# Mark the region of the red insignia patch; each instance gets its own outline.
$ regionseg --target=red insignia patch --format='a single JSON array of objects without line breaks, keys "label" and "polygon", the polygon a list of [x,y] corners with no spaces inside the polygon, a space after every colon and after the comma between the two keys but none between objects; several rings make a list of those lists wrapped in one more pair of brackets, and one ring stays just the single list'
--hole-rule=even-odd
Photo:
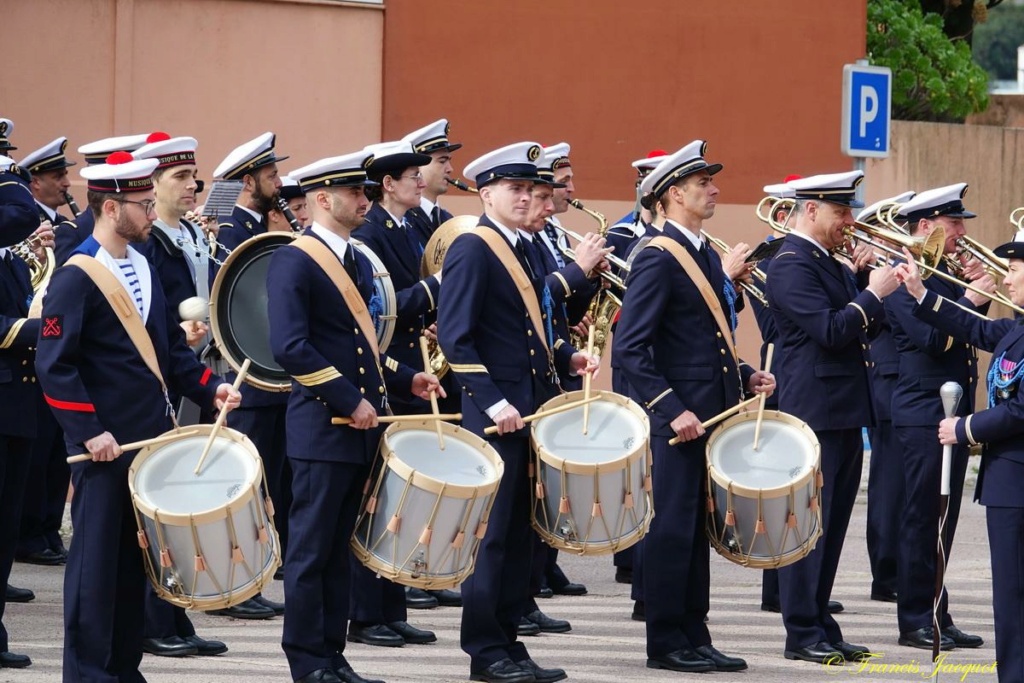
[{"label": "red insignia patch", "polygon": [[41,337],[45,339],[61,339],[63,332],[63,315],[51,316],[44,319],[41,333]]}]

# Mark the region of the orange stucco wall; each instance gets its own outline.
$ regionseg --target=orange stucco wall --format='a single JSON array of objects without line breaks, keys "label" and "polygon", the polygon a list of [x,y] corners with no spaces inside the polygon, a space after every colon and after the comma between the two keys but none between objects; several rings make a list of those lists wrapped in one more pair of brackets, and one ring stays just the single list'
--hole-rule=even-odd
[{"label": "orange stucco wall", "polygon": [[523,138],[549,144],[564,140],[570,142],[580,197],[630,199],[635,176],[628,163],[653,148],[676,149],[696,137],[709,140],[709,156],[725,164],[723,203],[757,203],[763,185],[795,172],[803,175],[847,169],[852,163],[839,152],[842,66],[864,56],[866,1],[766,0],[755,2],[708,2],[593,0],[517,0],[513,2],[483,2],[479,0],[388,0],[385,21],[383,136],[394,138],[443,115],[452,121],[452,137],[467,145],[456,157],[456,170],[480,153]]}]

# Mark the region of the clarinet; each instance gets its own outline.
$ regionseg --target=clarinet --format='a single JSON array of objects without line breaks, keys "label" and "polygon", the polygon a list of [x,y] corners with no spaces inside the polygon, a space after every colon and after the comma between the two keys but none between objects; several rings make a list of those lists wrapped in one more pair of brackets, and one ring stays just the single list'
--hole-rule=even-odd
[{"label": "clarinet", "polygon": [[287,201],[282,198],[278,198],[278,204],[282,213],[292,228],[293,232],[301,232],[303,228],[299,223],[295,216],[288,206]]},{"label": "clarinet", "polygon": [[63,194],[65,201],[67,205],[73,213],[73,217],[76,218],[81,214],[80,210],[71,194],[65,191]]}]

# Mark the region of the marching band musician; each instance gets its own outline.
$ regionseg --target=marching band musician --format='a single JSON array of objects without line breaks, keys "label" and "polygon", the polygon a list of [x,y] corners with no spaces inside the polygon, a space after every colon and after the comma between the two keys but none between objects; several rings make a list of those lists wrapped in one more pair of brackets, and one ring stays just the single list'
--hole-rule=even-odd
[{"label": "marching band musician", "polygon": [[[643,180],[668,154],[663,150],[657,149],[649,152],[647,156],[631,163],[637,174],[635,186],[637,196],[634,211],[625,215],[610,227],[607,237],[607,243],[615,249],[615,255],[624,260],[628,258],[633,248],[640,239],[646,236],[656,234],[650,228],[653,217],[652,208],[643,205],[640,187]],[[625,278],[629,273],[615,271],[620,277]],[[615,393],[626,394],[617,390]]]},{"label": "marching band musician", "polygon": [[[1020,590],[1024,577],[1020,558],[1024,555],[1024,496],[1020,484],[1024,462],[1021,435],[1024,429],[1020,380],[1024,370],[1024,327],[1016,319],[983,320],[953,305],[923,282],[916,263],[911,260],[897,267],[897,275],[915,301],[913,315],[953,338],[969,340],[971,345],[993,353],[987,377],[988,393],[987,409],[943,419],[939,422],[938,435],[940,443],[954,446],[984,444],[975,497],[985,507],[991,559],[996,658],[1000,683],[1019,683],[1024,680],[1024,604]],[[1005,282],[1011,301],[1018,306],[1024,305],[1024,231],[1018,231],[1012,241],[995,248],[994,255],[1010,260]],[[963,386],[965,400],[974,387]],[[936,521],[934,508],[928,517],[934,527]],[[950,505],[954,504],[951,486]]]},{"label": "marching band musician", "polygon": [[[428,398],[431,391],[443,392],[435,376],[416,371],[384,355],[378,357],[373,325],[365,309],[353,311],[335,283],[355,285],[365,305],[372,295],[373,265],[350,243],[351,232],[363,223],[368,204],[364,191],[369,153],[364,151],[321,160],[292,172],[305,192],[314,223],[297,242],[280,248],[273,254],[267,283],[271,344],[275,359],[293,378],[288,408],[288,456],[293,470],[293,501],[290,511],[291,541],[285,559],[284,581],[287,598],[282,644],[294,680],[298,683],[373,683],[355,673],[344,657],[349,601],[349,546],[368,469],[380,439],[377,417],[388,408],[387,389]],[[332,426],[333,416],[350,416],[351,425]]]},{"label": "marching band musician", "polygon": [[241,395],[199,363],[170,312],[156,274],[133,245],[148,238],[153,214],[152,175],[158,160],[134,160],[129,153],[111,154],[107,164],[87,167],[81,172],[88,182],[89,204],[96,217],[94,232],[75,253],[83,256],[82,267],[62,267],[53,274],[43,306],[36,367],[45,398],[62,426],[69,453],[89,452],[93,460],[72,465],[73,484],[72,517],[75,533],[64,573],[64,683],[144,681],[138,669],[142,657],[144,573],[139,554],[136,522],[127,484],[127,472],[135,452],[123,454],[119,444],[156,436],[172,427],[170,405],[161,382],[146,365],[115,308],[83,268],[95,263],[112,273],[139,315],[155,351],[156,360],[169,389],[188,396],[201,405],[226,404],[229,410],[237,406]]},{"label": "marching band musician", "polygon": [[[892,335],[891,316],[888,310],[886,316],[879,320],[878,329],[869,346],[869,354],[872,365],[872,402],[876,415],[875,426],[869,430],[871,455],[869,467],[866,540],[872,577],[870,596],[872,600],[895,603],[897,599],[900,540],[904,519],[900,514],[903,510],[906,491],[900,441],[893,427],[892,402],[899,376],[900,358]],[[856,221],[878,225],[878,212],[881,207],[909,201],[916,194],[911,191],[872,204],[858,213]]]},{"label": "marching band musician", "polygon": [[31,235],[41,224],[29,185],[31,178],[30,172],[16,165],[13,159],[5,155],[10,151],[18,148],[10,144],[9,136],[13,129],[13,123],[10,119],[0,118],[0,248],[16,244]]},{"label": "marching band musician", "polygon": [[415,153],[427,155],[431,158],[430,162],[420,167],[420,172],[423,178],[423,186],[419,206],[411,209],[405,216],[420,241],[421,245],[425,246],[436,229],[443,223],[452,218],[452,214],[439,205],[440,196],[447,193],[449,186],[448,179],[452,178],[451,155],[462,147],[461,143],[450,143],[448,136],[450,128],[447,119],[441,119],[404,136],[401,141],[410,143]]},{"label": "marching band musician", "polygon": [[550,682],[565,679],[564,669],[541,669],[515,634],[529,597],[531,547],[528,502],[529,437],[522,418],[558,393],[558,373],[595,372],[598,359],[576,351],[563,339],[550,338],[539,309],[543,280],[531,271],[517,227],[523,223],[529,209],[533,184],[549,182],[538,176],[536,162],[543,152],[539,144],[524,141],[495,150],[471,162],[462,173],[477,186],[484,209],[478,228],[455,239],[447,253],[439,306],[438,339],[463,390],[463,427],[481,436],[490,424],[496,424],[499,436],[488,438],[505,463],[505,471],[494,501],[485,538],[479,548],[475,570],[463,584],[461,646],[470,656],[471,680],[508,683]]},{"label": "marching band musician", "polygon": [[[394,332],[388,349],[390,358],[417,370],[424,370],[419,338],[425,326],[424,316],[435,311],[440,285],[440,275],[420,279],[422,246],[409,221],[405,218],[412,209],[420,206],[420,195],[425,183],[420,168],[431,163],[431,156],[414,152],[410,142],[398,141],[368,146],[365,151],[374,158],[365,174],[372,183],[363,190],[372,204],[366,214],[364,223],[355,230],[354,237],[366,244],[378,257],[391,277],[397,300],[397,318]],[[421,590],[411,591],[383,577],[378,578],[374,571],[362,565],[354,555],[350,558],[353,568],[352,594],[348,640],[372,645],[395,646],[436,642],[434,632],[414,627],[407,622],[407,600],[413,608],[429,608],[438,606],[438,599]],[[395,396],[388,401],[395,414],[421,414],[430,412],[430,404],[415,396]]]},{"label": "marching band musician", "polygon": [[[185,214],[195,208],[198,170],[194,159],[198,141],[190,137],[171,138],[163,133],[151,135],[148,143],[133,154],[136,159],[155,159],[159,162],[152,176],[154,190],[156,219],[147,241],[139,248],[153,268],[159,280],[172,316],[180,325],[186,337],[186,344],[198,354],[208,331],[206,323],[181,320],[178,310],[182,300],[198,296],[208,301],[213,276],[208,247],[199,228],[185,219]],[[224,642],[199,638],[185,610],[160,598],[147,581],[146,591],[144,652],[161,656],[216,655],[228,651]],[[203,411],[201,422],[213,422],[212,411]],[[177,409],[179,396],[171,396],[172,403]]]},{"label": "marching band musician", "polygon": [[[217,241],[223,247],[233,250],[249,239],[267,232],[267,213],[275,207],[281,184],[277,163],[289,157],[275,156],[275,134],[267,132],[237,147],[228,154],[214,172],[214,178],[242,181],[243,186],[233,213],[218,225]],[[264,464],[267,489],[273,503],[275,526],[279,532],[282,549],[288,550],[288,507],[283,489],[285,461],[287,393],[266,391],[244,383],[241,388],[245,407],[229,415],[228,426],[247,435],[253,442]],[[258,594],[252,598],[229,608],[212,612],[241,619],[265,619],[284,614],[284,605]],[[233,379],[234,373],[228,372],[228,377]]]},{"label": "marching band musician", "polygon": [[[23,668],[32,664],[28,656],[10,652],[8,634],[3,618],[7,602],[24,602],[35,598],[31,590],[12,587],[8,582],[18,543],[19,526],[14,522],[20,518],[31,459],[32,443],[37,433],[37,403],[40,398],[32,366],[33,352],[39,333],[39,320],[28,318],[32,292],[28,265],[6,248],[0,248],[0,372],[8,378],[0,384],[0,399],[4,408],[0,413],[0,520],[0,569],[0,657],[0,668]],[[40,222],[22,173],[8,157],[0,155],[0,228],[12,236]],[[2,151],[12,149],[0,132],[0,142],[6,146]],[[0,120],[0,131],[5,130],[4,120]]]},{"label": "marching band musician", "polygon": [[[813,550],[798,562],[779,569],[780,601],[786,634],[785,658],[824,663],[861,660],[871,655],[866,648],[843,641],[841,630],[827,607],[861,474],[863,453],[861,428],[873,424],[867,351],[868,337],[883,314],[882,299],[898,286],[890,266],[871,271],[866,289],[859,292],[849,269],[830,256],[830,251],[846,242],[845,228],[853,222],[851,207],[863,208],[855,198],[856,187],[863,179],[862,171],[805,177],[790,182],[796,201],[784,247],[768,266],[766,293],[780,337],[779,354],[785,358],[780,377],[779,408],[805,421],[814,431],[820,444],[823,483],[822,510],[823,535]],[[866,249],[853,266],[858,267],[869,255]]]},{"label": "marching band musician", "polygon": [[[957,416],[973,413],[977,368],[977,354],[965,335],[948,335],[914,316],[916,300],[903,288],[886,299],[885,308],[899,356],[899,374],[891,400],[892,423],[899,441],[905,484],[904,505],[899,516],[897,613],[900,645],[933,650],[933,604],[938,534],[935,514],[938,509],[942,446],[935,436],[935,426],[945,415],[937,392],[945,381],[958,382],[965,393],[957,407]],[[944,254],[955,257],[958,249],[957,240],[965,235],[965,220],[976,217],[961,202],[968,184],[960,183],[921,192],[900,206],[898,217],[906,221],[912,237],[925,237],[937,229],[945,231]],[[950,495],[944,547],[948,556],[954,540],[969,455],[967,443],[961,443],[953,449]],[[940,649],[975,648],[984,644],[981,637],[965,633],[955,626],[948,612],[948,593],[944,594],[940,610]],[[924,286],[940,296],[984,312],[990,299],[939,277],[929,277]],[[974,286],[986,291],[995,291],[995,282],[984,270],[979,260],[966,263],[963,276],[974,281]],[[949,272],[944,262],[937,266],[942,272]]]},{"label": "marching band musician", "polygon": [[[80,244],[91,235],[94,227],[95,218],[87,205],[84,210],[75,218],[61,222],[54,227],[55,239],[54,253],[57,267],[63,265]],[[144,134],[105,138],[80,146],[77,151],[83,155],[86,165],[97,165],[104,164],[108,156],[115,152],[133,152],[148,142],[149,135]]]},{"label": "marching band musician", "polygon": [[[655,517],[643,547],[643,594],[646,612],[647,667],[683,672],[736,671],[748,668],[744,660],[723,654],[714,647],[704,619],[709,609],[709,548],[705,534],[704,430],[700,422],[736,404],[745,393],[770,393],[774,388],[774,376],[741,363],[735,353],[733,330],[722,312],[732,305],[726,293],[726,276],[719,257],[700,237],[703,221],[713,216],[719,192],[711,177],[723,168],[704,159],[705,142],[697,139],[663,160],[643,181],[641,190],[652,192],[666,214],[663,236],[651,241],[634,259],[612,350],[635,395],[641,399],[651,418]],[[668,441],[678,435],[683,442],[673,448]]]},{"label": "marching band musician", "polygon": [[[281,186],[279,193],[279,198],[284,201],[301,228],[306,227],[309,223],[309,216],[305,196],[297,182],[288,176],[280,176]],[[268,211],[268,231],[291,232],[295,229],[288,220],[280,206],[275,206]]]}]

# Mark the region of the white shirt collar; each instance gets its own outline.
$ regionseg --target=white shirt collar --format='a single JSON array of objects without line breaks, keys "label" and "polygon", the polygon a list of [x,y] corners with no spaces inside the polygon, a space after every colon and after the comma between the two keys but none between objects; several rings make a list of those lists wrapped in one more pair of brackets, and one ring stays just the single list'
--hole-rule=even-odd
[{"label": "white shirt collar", "polygon": [[819,248],[827,254],[831,252],[823,246],[816,240],[812,237],[803,233],[794,230],[788,233],[806,240],[810,242]]},{"label": "white shirt collar", "polygon": [[[36,204],[44,211],[49,218],[52,224],[56,222],[57,212],[49,207],[41,203],[36,200]],[[56,227],[56,225],[53,226]]]},{"label": "white shirt collar", "polygon": [[261,224],[263,221],[263,217],[259,214],[252,210],[247,207],[237,204],[238,207],[241,208],[251,215],[252,215],[255,220]]},{"label": "white shirt collar", "polygon": [[508,240],[509,240],[513,247],[517,246],[519,237],[516,231],[511,230],[503,225],[491,216],[487,216],[491,221]]},{"label": "white shirt collar", "polygon": [[429,200],[425,197],[421,195],[420,206],[421,208],[428,216],[432,215],[433,210],[438,204]]},{"label": "white shirt collar", "polygon": [[311,227],[312,232],[325,241],[338,258],[343,262],[349,243],[345,238],[333,232],[314,221]]},{"label": "white shirt collar", "polygon": [[698,249],[703,245],[703,241],[700,236],[695,234],[687,228],[670,219],[666,219],[666,222],[671,224],[683,234],[691,243],[694,247]]},{"label": "white shirt collar", "polygon": [[530,243],[534,243],[534,234],[526,230],[520,228],[518,231],[519,236],[523,238],[526,242]]},{"label": "white shirt collar", "polygon": [[404,218],[397,217],[381,205],[379,205],[395,223],[397,225],[401,225],[405,223]]}]

